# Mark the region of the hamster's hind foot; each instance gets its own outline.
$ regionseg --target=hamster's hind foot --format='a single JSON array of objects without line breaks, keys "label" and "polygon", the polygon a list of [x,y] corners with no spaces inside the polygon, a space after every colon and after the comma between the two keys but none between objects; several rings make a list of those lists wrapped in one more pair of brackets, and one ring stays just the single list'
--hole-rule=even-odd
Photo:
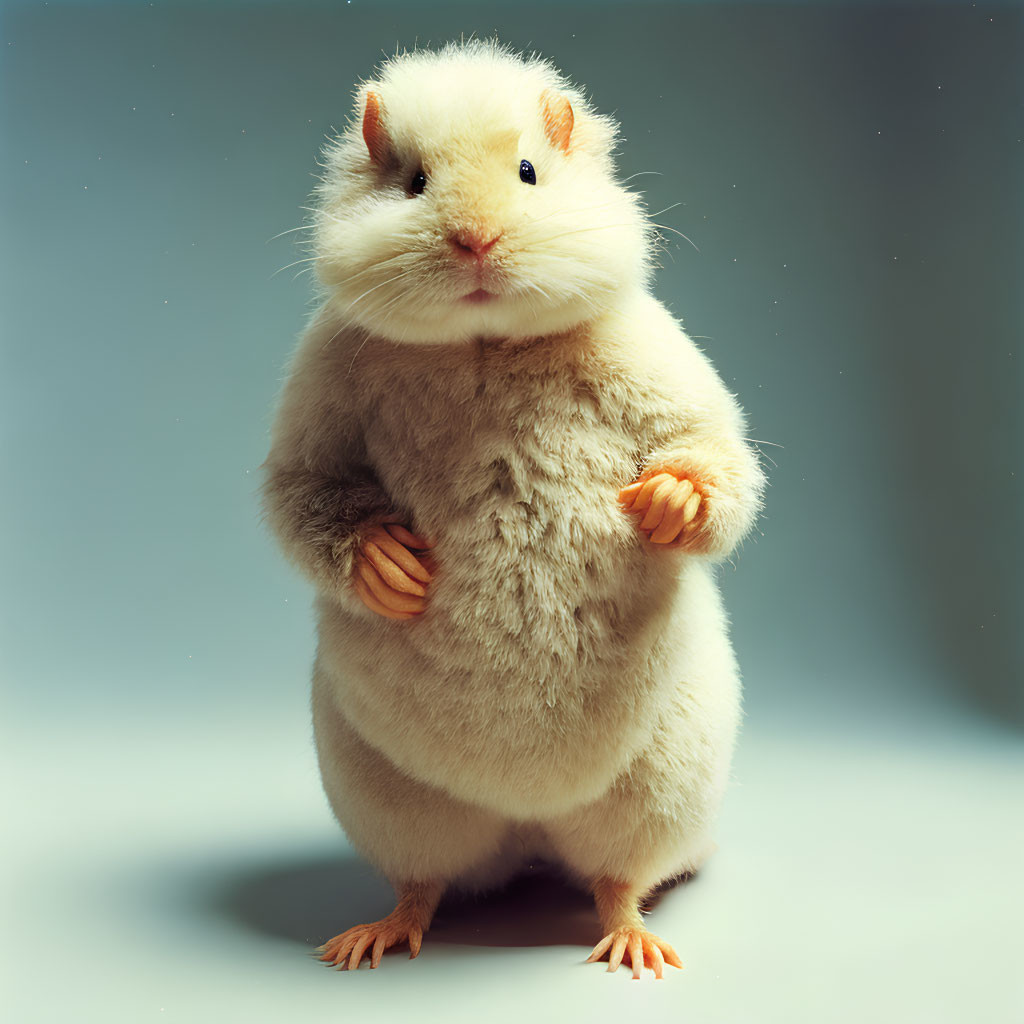
[{"label": "hamster's hind foot", "polygon": [[410,958],[415,958],[420,950],[423,935],[428,929],[444,888],[443,883],[411,883],[399,888],[400,898],[394,911],[382,920],[368,924],[355,926],[336,936],[317,949],[321,961],[330,963],[340,970],[355,970],[364,956],[369,951],[371,969],[378,967],[385,949],[408,941]]},{"label": "hamster's hind foot", "polygon": [[600,879],[594,886],[595,900],[605,934],[587,959],[587,963],[599,961],[607,952],[609,960],[608,971],[616,971],[625,957],[629,957],[634,980],[640,978],[642,968],[646,966],[653,970],[656,978],[662,978],[665,963],[682,969],[683,965],[673,946],[647,930],[643,924],[638,907],[640,892],[633,886],[610,879]]},{"label": "hamster's hind foot", "polygon": [[616,971],[627,954],[632,965],[633,979],[639,979],[642,967],[646,966],[653,970],[656,978],[662,978],[665,963],[682,969],[682,963],[674,949],[669,943],[650,932],[641,925],[616,929],[605,936],[597,945],[586,962],[597,962],[608,952],[609,962],[608,971]]}]

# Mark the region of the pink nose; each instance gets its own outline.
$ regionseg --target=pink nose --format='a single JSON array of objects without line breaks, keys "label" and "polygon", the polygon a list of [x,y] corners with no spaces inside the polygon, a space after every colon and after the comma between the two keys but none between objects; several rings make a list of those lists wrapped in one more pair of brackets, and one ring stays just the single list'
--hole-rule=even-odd
[{"label": "pink nose", "polygon": [[486,241],[479,235],[470,232],[461,231],[451,234],[449,240],[457,255],[462,257],[473,258],[480,260],[489,252],[499,239],[500,235],[493,237],[490,241]]}]

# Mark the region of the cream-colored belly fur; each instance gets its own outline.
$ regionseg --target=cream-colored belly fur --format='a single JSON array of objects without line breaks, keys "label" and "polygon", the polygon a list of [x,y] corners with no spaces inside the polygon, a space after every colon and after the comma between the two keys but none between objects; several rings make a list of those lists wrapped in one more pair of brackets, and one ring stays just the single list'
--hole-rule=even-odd
[{"label": "cream-colored belly fur", "polygon": [[518,821],[552,818],[596,800],[646,747],[674,703],[690,701],[696,710],[695,737],[706,719],[717,720],[718,757],[703,740],[704,758],[725,770],[737,716],[738,688],[715,582],[707,562],[650,550],[616,500],[617,490],[633,478],[644,455],[622,417],[621,394],[607,403],[587,371],[587,360],[547,344],[542,356],[527,347],[403,347],[368,341],[357,354],[360,377],[374,384],[364,396],[367,455],[374,471],[413,529],[435,537],[438,568],[426,613],[412,622],[391,621],[327,597],[321,597],[319,668],[328,713],[340,712],[361,736],[403,772],[469,803]]}]

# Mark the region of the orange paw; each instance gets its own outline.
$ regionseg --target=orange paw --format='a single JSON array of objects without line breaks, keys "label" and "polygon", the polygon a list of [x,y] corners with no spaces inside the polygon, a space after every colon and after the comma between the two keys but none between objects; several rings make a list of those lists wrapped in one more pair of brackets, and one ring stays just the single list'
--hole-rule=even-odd
[{"label": "orange paw", "polygon": [[641,969],[645,966],[653,970],[656,978],[662,978],[665,963],[682,969],[683,964],[671,945],[642,927],[627,926],[615,930],[606,935],[596,946],[586,962],[597,962],[608,952],[609,962],[608,971],[616,971],[626,955],[629,959],[634,979],[640,979]]},{"label": "orange paw", "polygon": [[432,580],[430,556],[421,554],[432,546],[431,541],[416,536],[400,524],[388,523],[368,529],[356,558],[353,584],[357,594],[367,607],[384,617],[401,620],[414,618],[426,609],[427,584]]},{"label": "orange paw", "polygon": [[627,510],[640,516],[638,527],[654,544],[686,546],[699,535],[703,520],[704,496],[699,485],[686,478],[679,478],[673,473],[662,471],[647,476],[623,488],[617,498]]},{"label": "orange paw", "polygon": [[417,956],[421,948],[423,929],[406,915],[397,910],[386,918],[370,924],[355,926],[329,940],[315,951],[322,954],[320,960],[331,964],[340,970],[355,970],[365,954],[370,952],[370,969],[378,967],[385,949],[407,941],[410,949],[410,959]]}]

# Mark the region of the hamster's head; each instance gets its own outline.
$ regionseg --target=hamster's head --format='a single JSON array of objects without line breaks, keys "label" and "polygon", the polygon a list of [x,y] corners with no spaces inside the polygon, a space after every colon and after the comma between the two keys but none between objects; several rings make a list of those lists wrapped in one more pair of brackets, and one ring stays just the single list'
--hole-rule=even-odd
[{"label": "hamster's head", "polygon": [[651,271],[652,231],[637,196],[616,183],[612,157],[616,125],[590,108],[584,97],[544,61],[524,58],[494,43],[475,42],[401,55],[384,63],[377,77],[358,88],[355,114],[349,127],[327,146],[323,179],[318,187],[314,245],[317,273],[340,317],[396,342],[435,343],[482,337],[526,338],[565,331],[610,309],[621,289],[643,285]]}]

